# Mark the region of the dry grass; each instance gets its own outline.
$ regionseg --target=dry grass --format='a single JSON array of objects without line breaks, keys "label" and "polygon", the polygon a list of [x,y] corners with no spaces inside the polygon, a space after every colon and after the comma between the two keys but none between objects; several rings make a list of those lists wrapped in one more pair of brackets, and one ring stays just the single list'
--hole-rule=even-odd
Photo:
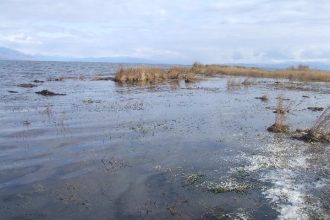
[{"label": "dry grass", "polygon": [[166,80],[184,80],[187,82],[192,82],[196,81],[197,76],[239,76],[248,77],[243,81],[239,81],[231,79],[227,82],[227,86],[247,86],[255,84],[255,81],[251,79],[251,77],[274,78],[284,78],[292,80],[305,81],[315,81],[330,82],[330,72],[309,69],[307,66],[299,66],[296,68],[292,67],[281,70],[269,70],[258,68],[252,68],[237,66],[215,65],[206,65],[195,63],[191,68],[177,67],[172,67],[168,69],[144,66],[127,68],[120,67],[117,71],[114,80],[121,83],[127,83],[146,82],[153,83],[162,82]]},{"label": "dry grass", "polygon": [[278,100],[276,108],[276,112],[275,123],[271,126],[266,129],[270,132],[277,133],[284,133],[288,131],[289,129],[290,128],[286,125],[285,124],[285,115],[287,111],[284,106],[283,103],[283,97],[279,96],[277,100]]},{"label": "dry grass", "polygon": [[192,82],[196,80],[196,75],[191,72],[190,72],[188,68],[177,67],[173,67],[169,69],[158,68],[154,67],[136,67],[134,68],[121,68],[116,72],[115,79],[116,82],[125,83],[147,82],[154,83],[161,82],[165,80],[184,80],[187,82]]},{"label": "dry grass", "polygon": [[257,77],[268,78],[284,78],[292,80],[307,81],[313,81],[330,82],[330,71],[323,71],[310,69],[306,66],[301,65],[296,68],[292,67],[286,69],[280,70],[269,70],[258,68],[252,68],[236,66],[216,65],[204,65],[195,63],[190,70],[192,72],[196,74],[202,74],[208,76],[228,75],[233,76]]}]

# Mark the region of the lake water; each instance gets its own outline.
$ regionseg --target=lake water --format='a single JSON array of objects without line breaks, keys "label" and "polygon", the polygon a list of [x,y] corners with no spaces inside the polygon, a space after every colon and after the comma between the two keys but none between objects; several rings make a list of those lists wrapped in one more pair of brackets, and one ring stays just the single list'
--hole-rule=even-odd
[{"label": "lake water", "polygon": [[[173,82],[160,85],[124,86],[111,81],[94,81],[94,76],[112,76],[121,64],[46,62],[0,61],[0,219],[277,219],[330,219],[329,200],[330,196],[329,181],[329,146],[322,144],[311,145],[291,138],[288,134],[276,135],[267,132],[266,128],[273,124],[275,116],[272,111],[276,104],[276,96],[281,95],[288,99],[285,103],[292,109],[285,120],[292,129],[310,127],[320,114],[305,109],[310,106],[326,107],[329,103],[330,85],[325,83],[300,83],[281,80],[283,86],[279,86],[270,79],[257,79],[256,84],[250,87],[228,88],[226,78],[208,78],[195,83]],[[44,89],[67,95],[47,97],[34,93]],[[23,88],[16,85],[29,82],[37,86],[32,88]],[[262,102],[254,97],[264,95],[269,97],[269,102]],[[292,85],[301,89],[290,89]],[[34,80],[44,81],[35,84]]]}]

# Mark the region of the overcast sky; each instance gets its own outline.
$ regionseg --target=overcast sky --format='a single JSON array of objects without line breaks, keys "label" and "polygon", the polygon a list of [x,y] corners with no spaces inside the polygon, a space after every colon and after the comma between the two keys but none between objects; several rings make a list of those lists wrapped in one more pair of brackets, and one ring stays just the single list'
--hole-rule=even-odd
[{"label": "overcast sky", "polygon": [[55,55],[80,57],[127,56],[151,59],[163,62],[174,62],[178,63],[198,61],[206,63],[226,63],[230,62],[243,63],[269,63],[283,61],[330,61],[330,0],[208,0],[79,0],[0,0],[0,46],[13,48],[27,53],[36,54]]}]

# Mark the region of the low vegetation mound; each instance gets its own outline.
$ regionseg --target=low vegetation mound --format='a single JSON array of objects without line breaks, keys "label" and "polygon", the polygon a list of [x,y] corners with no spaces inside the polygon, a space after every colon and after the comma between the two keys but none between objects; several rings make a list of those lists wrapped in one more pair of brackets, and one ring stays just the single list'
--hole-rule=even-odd
[{"label": "low vegetation mound", "polygon": [[278,133],[285,133],[289,131],[289,127],[287,125],[275,123],[273,125],[267,128],[267,129],[269,132]]},{"label": "low vegetation mound", "polygon": [[330,72],[311,69],[307,66],[301,65],[297,67],[292,67],[285,69],[269,70],[260,68],[239,66],[217,65],[205,65],[197,63],[194,63],[191,68],[179,67],[172,67],[168,69],[156,67],[144,66],[125,68],[121,68],[117,70],[114,80],[121,83],[148,82],[154,83],[155,82],[161,82],[165,80],[184,80],[187,82],[193,82],[196,80],[196,76],[240,76],[247,77],[246,81],[240,82],[232,80],[228,82],[231,86],[236,85],[249,85],[254,84],[254,81],[249,78],[251,77],[274,78],[283,78],[300,81],[311,81],[330,82]]}]

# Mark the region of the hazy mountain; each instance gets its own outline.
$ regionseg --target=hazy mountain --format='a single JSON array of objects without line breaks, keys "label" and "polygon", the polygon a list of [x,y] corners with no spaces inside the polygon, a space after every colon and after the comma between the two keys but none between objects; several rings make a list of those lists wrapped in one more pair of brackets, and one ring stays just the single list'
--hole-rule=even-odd
[{"label": "hazy mountain", "polygon": [[24,60],[45,61],[63,61],[84,62],[100,62],[121,63],[146,63],[150,64],[157,63],[154,61],[140,58],[130,57],[88,57],[76,58],[60,56],[53,56],[37,55],[33,55],[25,54],[16,50],[10,49],[11,48],[0,47],[0,60]]},{"label": "hazy mountain", "polygon": [[[0,47],[0,60],[23,60],[46,61],[51,61],[86,62],[99,62],[120,63],[155,64],[163,63],[159,61],[149,60],[141,58],[129,57],[88,57],[76,58],[60,56],[31,55],[20,52],[16,50],[10,49],[11,48]],[[330,70],[330,63],[314,62],[283,62],[279,63],[272,63],[266,64],[256,63],[252,64],[236,63],[231,63],[227,65],[237,65],[249,67],[256,67],[272,69],[281,69],[286,68],[292,66],[297,66],[300,64],[308,65],[310,68],[317,69],[326,70]],[[162,62],[165,63],[176,63],[167,61],[169,62]],[[189,64],[185,62],[185,64]]]},{"label": "hazy mountain", "polygon": [[139,63],[152,64],[156,62],[154,61],[140,58],[130,57],[89,57],[75,58],[69,57],[55,56],[51,56],[37,55],[33,58],[35,58],[35,60],[44,61],[62,61],[81,62],[100,62],[119,63]]},{"label": "hazy mountain", "polygon": [[33,56],[25,54],[15,50],[3,47],[0,47],[0,60],[32,60],[33,58]]}]

